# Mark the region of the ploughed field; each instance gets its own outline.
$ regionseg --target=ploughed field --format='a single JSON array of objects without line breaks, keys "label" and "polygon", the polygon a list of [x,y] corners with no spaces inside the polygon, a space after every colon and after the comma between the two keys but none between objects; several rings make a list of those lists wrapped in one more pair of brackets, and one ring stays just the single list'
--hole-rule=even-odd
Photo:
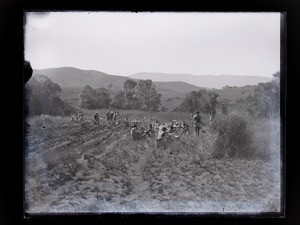
[{"label": "ploughed field", "polygon": [[[168,139],[166,148],[161,147],[155,148],[155,136],[133,141],[130,132],[130,128],[124,128],[120,125],[109,125],[105,120],[101,120],[101,125],[94,125],[91,119],[93,112],[89,112],[89,119],[84,122],[72,122],[70,117],[36,117],[27,121],[30,125],[26,134],[25,159],[25,209],[26,213],[105,212],[192,212],[207,213],[212,212],[225,213],[229,212],[236,213],[275,212],[280,210],[280,161],[255,159],[228,158],[216,159],[212,156],[210,148],[212,137],[209,131],[202,133],[200,139],[194,138],[192,134],[182,136],[178,139]],[[152,121],[148,114],[143,120],[145,127]],[[121,120],[126,112],[121,112]]]}]

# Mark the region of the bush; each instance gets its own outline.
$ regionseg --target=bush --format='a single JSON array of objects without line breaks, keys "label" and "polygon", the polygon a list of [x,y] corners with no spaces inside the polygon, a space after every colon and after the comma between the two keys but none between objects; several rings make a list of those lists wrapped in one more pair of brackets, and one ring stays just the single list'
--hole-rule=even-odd
[{"label": "bush", "polygon": [[236,115],[232,115],[216,119],[211,128],[213,133],[216,134],[216,139],[214,145],[214,149],[213,156],[216,158],[222,158],[226,156],[231,157],[249,158],[255,154],[255,151],[253,151],[252,143],[252,139],[253,133],[246,119],[240,116]]}]

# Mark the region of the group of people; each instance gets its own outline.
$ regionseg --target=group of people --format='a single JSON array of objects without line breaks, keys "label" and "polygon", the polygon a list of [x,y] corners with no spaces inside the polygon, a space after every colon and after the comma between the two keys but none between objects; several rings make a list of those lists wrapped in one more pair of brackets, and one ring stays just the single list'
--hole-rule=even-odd
[{"label": "group of people", "polygon": [[118,120],[119,112],[116,112],[107,110],[106,114],[105,112],[105,117],[103,118],[99,116],[99,113],[97,112],[95,113],[94,118],[94,124],[96,125],[100,125],[100,119],[104,119],[105,118],[108,122],[116,122]]},{"label": "group of people", "polygon": [[[184,121],[175,121],[168,123],[161,124],[158,120],[157,120],[150,124],[148,129],[146,131],[142,126],[140,127],[139,128],[138,123],[133,123],[132,127],[131,128],[131,133],[133,140],[137,140],[143,137],[151,137],[155,132],[156,129],[157,131],[157,136],[156,141],[160,141],[166,139],[166,137],[171,137],[178,138],[183,135],[185,134],[189,134],[190,130],[188,124]],[[199,136],[200,130],[202,126],[205,124],[201,121],[201,117],[199,113],[197,113],[191,118],[193,118],[194,134],[198,136]],[[128,121],[126,116],[125,120],[126,119]]]},{"label": "group of people", "polygon": [[118,116],[119,116],[119,112],[116,112],[108,110],[107,111],[105,114],[105,118],[106,116],[107,121],[111,122],[112,121],[116,121]]},{"label": "group of people", "polygon": [[[179,138],[181,136],[185,134],[189,134],[190,130],[189,125],[184,121],[180,121],[174,120],[171,122],[162,124],[157,120],[150,124],[146,130],[143,126],[140,126],[141,120],[137,119],[130,121],[126,115],[122,121],[123,128],[130,128],[130,133],[133,140],[137,140],[141,139],[145,137],[153,137],[154,134],[157,133],[156,141],[160,141],[169,137]],[[196,114],[191,114],[192,124],[193,124],[194,136],[200,137],[200,130],[206,125],[202,121],[201,115],[198,111]],[[109,122],[118,121],[119,112],[117,112],[106,110],[105,117],[101,118],[101,119],[105,119]],[[95,124],[99,125],[100,123],[100,117],[97,111],[94,117]]]},{"label": "group of people", "polygon": [[139,128],[137,124],[133,124],[130,131],[131,135],[133,140],[139,140],[145,137],[152,137],[155,132],[153,128],[152,124],[149,124],[148,130],[141,126]]},{"label": "group of people", "polygon": [[83,122],[84,120],[84,118],[82,113],[78,112],[78,113],[71,118],[71,119],[74,123],[76,121]]},{"label": "group of people", "polygon": [[[175,138],[179,138],[181,135],[190,133],[190,130],[188,124],[183,121],[175,121],[175,123],[168,123],[159,126],[158,133],[157,141],[159,141],[163,139],[164,137],[169,136],[174,136]],[[200,130],[206,125],[202,122],[202,118],[199,112],[195,113],[197,114],[191,114],[192,122],[193,123],[194,135],[195,136],[199,137],[200,133]],[[180,132],[178,136],[176,133],[179,133],[175,131],[176,128],[180,128]]]}]

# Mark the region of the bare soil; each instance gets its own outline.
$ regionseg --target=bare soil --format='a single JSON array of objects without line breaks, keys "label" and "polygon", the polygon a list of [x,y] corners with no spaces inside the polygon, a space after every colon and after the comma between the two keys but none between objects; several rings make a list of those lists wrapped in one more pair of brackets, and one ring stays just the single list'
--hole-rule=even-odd
[{"label": "bare soil", "polygon": [[248,160],[227,158],[218,160],[211,157],[204,157],[204,153],[190,137],[183,137],[177,140],[172,138],[167,144],[167,148],[155,148],[153,137],[141,140],[133,141],[128,130],[117,125],[109,126],[106,122],[102,122],[100,126],[96,126],[91,122],[75,123],[70,121],[70,117],[51,119],[40,122],[32,120],[26,136],[25,159],[25,207],[27,213],[104,212],[188,212],[207,213],[211,212],[226,213],[241,213],[278,212],[280,208],[280,162],[257,160]]}]

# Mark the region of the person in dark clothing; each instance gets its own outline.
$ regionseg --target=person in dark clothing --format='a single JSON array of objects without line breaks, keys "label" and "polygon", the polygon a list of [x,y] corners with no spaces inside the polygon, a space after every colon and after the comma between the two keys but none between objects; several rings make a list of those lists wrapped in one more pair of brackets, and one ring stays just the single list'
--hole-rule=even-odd
[{"label": "person in dark clothing", "polygon": [[200,114],[198,111],[193,117],[194,134],[194,136],[200,137],[199,136],[200,130],[202,129],[202,125],[206,125],[200,120],[202,119]]},{"label": "person in dark clothing", "polygon": [[94,114],[95,123],[96,125],[100,125],[100,120],[98,112],[96,112],[95,116]]}]

